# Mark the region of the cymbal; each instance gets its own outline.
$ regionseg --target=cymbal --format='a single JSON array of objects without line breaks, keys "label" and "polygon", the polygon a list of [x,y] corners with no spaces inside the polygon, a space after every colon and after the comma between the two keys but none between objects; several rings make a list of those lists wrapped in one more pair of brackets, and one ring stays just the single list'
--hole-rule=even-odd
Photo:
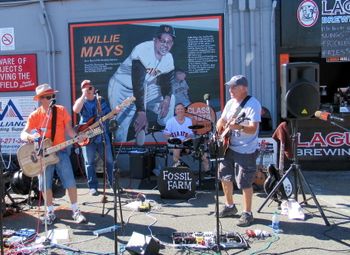
[{"label": "cymbal", "polygon": [[190,129],[199,129],[204,128],[204,125],[192,125],[187,127]]},{"label": "cymbal", "polygon": [[148,132],[152,133],[153,132],[157,132],[164,131],[162,129],[154,127],[150,127],[152,128],[148,128]]}]

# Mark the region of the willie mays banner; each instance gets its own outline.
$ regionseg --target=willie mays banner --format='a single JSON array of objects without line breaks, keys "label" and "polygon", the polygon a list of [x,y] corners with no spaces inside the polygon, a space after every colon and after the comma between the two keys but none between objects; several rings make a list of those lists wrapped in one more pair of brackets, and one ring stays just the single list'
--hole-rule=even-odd
[{"label": "willie mays banner", "polygon": [[112,108],[118,105],[126,98],[130,96],[136,96],[136,102],[116,117],[120,127],[116,133],[115,142],[126,142],[135,141],[135,119],[140,111],[144,111],[147,119],[147,126],[145,126],[146,140],[150,142],[155,141],[147,137],[150,128],[163,129],[167,120],[174,115],[174,106],[178,103],[182,103],[187,106],[195,102],[203,102],[203,95],[208,93],[211,97],[210,102],[216,113],[221,110],[224,100],[224,82],[223,75],[224,71],[223,50],[223,17],[219,15],[207,15],[207,16],[159,18],[158,19],[115,21],[76,23],[69,23],[71,78],[73,101],[81,95],[80,84],[83,79],[90,79],[92,83],[108,101]]}]

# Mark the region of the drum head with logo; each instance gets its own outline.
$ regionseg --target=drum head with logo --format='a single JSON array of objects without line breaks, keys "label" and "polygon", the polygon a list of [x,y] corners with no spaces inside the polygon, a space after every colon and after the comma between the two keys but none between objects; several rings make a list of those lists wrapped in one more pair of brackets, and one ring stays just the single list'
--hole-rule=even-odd
[{"label": "drum head with logo", "polygon": [[198,126],[203,125],[204,127],[203,128],[192,130],[198,135],[208,134],[212,129],[212,123],[216,123],[216,114],[213,108],[202,102],[194,102],[187,107],[186,116],[192,119],[193,126],[197,125]]},{"label": "drum head with logo", "polygon": [[194,175],[190,169],[186,167],[169,167],[164,169],[163,169],[158,177],[158,187],[160,194],[161,198],[178,199],[188,199],[194,197],[195,193],[196,185],[196,179]]}]

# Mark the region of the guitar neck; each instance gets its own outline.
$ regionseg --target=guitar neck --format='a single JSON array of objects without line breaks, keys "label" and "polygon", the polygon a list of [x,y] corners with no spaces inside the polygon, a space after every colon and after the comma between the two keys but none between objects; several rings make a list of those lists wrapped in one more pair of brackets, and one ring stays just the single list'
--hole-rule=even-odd
[{"label": "guitar neck", "polygon": [[285,146],[283,142],[280,142],[279,160],[279,168],[280,174],[283,174],[284,166],[284,154]]},{"label": "guitar neck", "polygon": [[99,120],[95,122],[91,125],[88,127],[93,129],[99,127],[101,121],[102,122],[103,122],[107,120],[108,119],[112,118],[115,114],[115,110],[112,110],[112,111],[100,118],[99,119]]},{"label": "guitar neck", "polygon": [[79,138],[78,137],[74,137],[76,138],[73,138],[64,142],[48,148],[46,148],[46,152],[45,152],[47,155],[58,151],[63,149],[70,145],[74,144],[74,143],[78,142]]}]

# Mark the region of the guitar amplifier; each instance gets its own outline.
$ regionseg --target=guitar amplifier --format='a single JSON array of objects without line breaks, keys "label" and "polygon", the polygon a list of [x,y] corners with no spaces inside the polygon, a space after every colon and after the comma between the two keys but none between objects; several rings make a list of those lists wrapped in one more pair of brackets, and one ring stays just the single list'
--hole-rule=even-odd
[{"label": "guitar amplifier", "polygon": [[154,153],[147,152],[143,151],[131,151],[129,154],[129,159],[130,177],[132,178],[139,179],[143,179],[150,176],[150,175],[152,171],[155,167],[155,158]]}]

